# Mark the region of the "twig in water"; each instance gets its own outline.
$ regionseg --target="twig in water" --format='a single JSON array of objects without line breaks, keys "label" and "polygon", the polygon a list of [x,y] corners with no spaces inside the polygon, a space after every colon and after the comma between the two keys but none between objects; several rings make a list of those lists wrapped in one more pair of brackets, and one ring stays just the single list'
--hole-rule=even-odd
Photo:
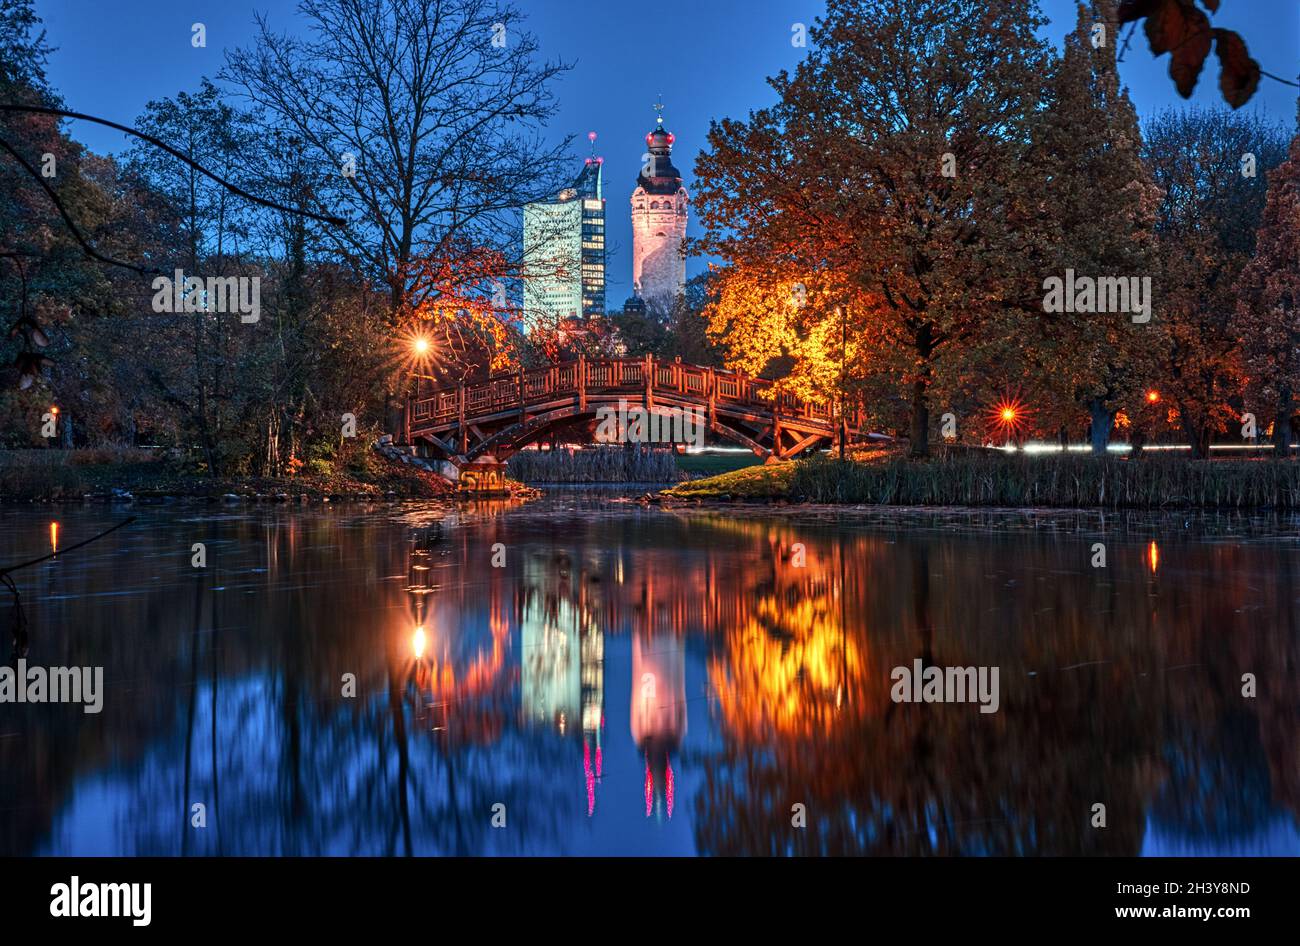
[{"label": "twig in water", "polygon": [[57,550],[41,557],[0,569],[0,582],[10,591],[13,601],[13,623],[14,657],[25,657],[28,648],[27,620],[22,604],[20,592],[16,584],[10,576],[12,572],[49,560],[60,554],[66,554],[91,543],[134,522],[136,517],[132,516],[98,534],[66,548],[61,552]]}]

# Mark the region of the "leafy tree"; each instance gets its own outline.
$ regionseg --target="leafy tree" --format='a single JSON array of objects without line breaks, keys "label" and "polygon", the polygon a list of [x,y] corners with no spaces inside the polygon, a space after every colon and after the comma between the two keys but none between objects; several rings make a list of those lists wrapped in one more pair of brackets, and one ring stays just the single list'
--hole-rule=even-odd
[{"label": "leafy tree", "polygon": [[[145,375],[165,401],[184,414],[185,424],[197,434],[211,472],[220,472],[224,462],[219,450],[229,419],[234,381],[231,368],[237,346],[248,340],[232,338],[228,314],[190,312],[156,316],[154,324],[173,345],[170,357],[155,359]],[[142,141],[128,151],[128,168],[169,201],[180,225],[185,250],[157,263],[168,271],[182,267],[187,276],[226,276],[239,265],[240,240],[248,240],[248,208],[228,190],[201,174],[197,169]],[[236,111],[209,80],[203,79],[198,93],[180,92],[175,98],[150,102],[136,124],[140,130],[171,145],[225,179],[242,177],[256,140],[251,116]]]},{"label": "leafy tree", "polygon": [[669,318],[669,336],[662,352],[665,357],[678,358],[690,363],[717,366],[721,364],[721,353],[708,334],[707,308],[717,297],[716,290],[717,280],[715,272],[707,272],[698,275],[687,281],[684,293],[677,298]]},{"label": "leafy tree", "polygon": [[[1078,19],[1074,32],[1066,37],[1063,57],[1052,77],[1040,135],[1041,151],[1034,159],[1046,179],[1045,196],[1052,213],[1051,273],[1062,279],[1067,269],[1091,277],[1150,278],[1154,272],[1154,217],[1160,194],[1141,158],[1141,138],[1136,111],[1118,80],[1114,42],[1092,43],[1094,25],[1104,25],[1107,38],[1115,35],[1114,2],[1098,0],[1087,5],[1077,4]],[[1067,403],[1082,406],[1090,416],[1093,453],[1103,454],[1117,411],[1141,398],[1145,362],[1156,338],[1152,324],[1135,324],[1127,313],[1058,313],[1042,316],[1046,335],[1032,346],[1028,370]]]},{"label": "leafy tree", "polygon": [[[1160,374],[1163,400],[1172,406],[1195,458],[1207,458],[1212,435],[1238,423],[1240,403],[1233,405],[1243,382],[1239,342],[1232,323],[1237,306],[1235,284],[1255,250],[1255,233],[1263,213],[1266,194],[1265,172],[1278,166],[1285,157],[1287,136],[1259,117],[1232,113],[1226,109],[1206,110],[1165,111],[1148,125],[1146,143],[1146,160],[1164,196],[1156,212],[1160,267],[1154,321],[1162,332],[1152,368]],[[1243,174],[1243,159],[1250,156],[1258,175]]]},{"label": "leafy tree", "polygon": [[[64,133],[56,117],[28,112],[1,112],[0,117],[0,287],[4,287],[0,310],[0,359],[12,366],[5,374],[0,410],[8,438],[19,444],[35,439],[36,419],[52,402],[78,390],[74,371],[66,360],[71,350],[67,328],[86,306],[102,298],[108,285],[99,266],[91,262],[59,214],[73,216],[83,238],[92,233],[108,207],[103,194],[82,172],[84,149]],[[57,107],[60,103],[44,72],[50,50],[30,0],[0,0],[0,102],[20,106]],[[65,430],[72,414],[64,413]]]},{"label": "leafy tree", "polygon": [[1288,159],[1268,175],[1268,192],[1256,241],[1256,256],[1244,267],[1237,285],[1238,301],[1233,326],[1241,343],[1250,392],[1268,405],[1274,415],[1273,438],[1276,456],[1289,456],[1297,397],[1300,392],[1300,134],[1292,139]]},{"label": "leafy tree", "polygon": [[765,294],[770,312],[788,304],[791,284],[831,272],[844,281],[846,295],[809,309],[821,326],[807,326],[809,336],[829,336],[836,305],[847,303],[857,319],[853,333],[880,346],[873,367],[905,385],[913,456],[928,456],[932,388],[957,374],[959,362],[992,338],[1005,338],[1041,308],[1028,267],[1043,211],[1033,182],[1022,172],[1050,58],[1036,32],[1043,22],[1035,4],[996,0],[973,10],[959,0],[829,0],[826,16],[812,28],[812,51],[794,72],[770,80],[781,101],[742,120],[715,122],[697,166],[697,207],[709,234],[703,246],[735,266],[739,278],[760,278],[765,267],[781,275],[751,289]]}]

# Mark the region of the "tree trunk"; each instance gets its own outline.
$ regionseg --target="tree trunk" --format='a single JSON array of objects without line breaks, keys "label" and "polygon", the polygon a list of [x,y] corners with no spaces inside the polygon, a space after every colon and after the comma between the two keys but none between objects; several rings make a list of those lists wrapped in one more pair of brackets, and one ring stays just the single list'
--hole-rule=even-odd
[{"label": "tree trunk", "polygon": [[1207,424],[1198,424],[1190,418],[1180,404],[1180,411],[1184,433],[1191,450],[1192,459],[1208,459],[1209,453],[1209,429]]},{"label": "tree trunk", "polygon": [[930,454],[928,437],[929,429],[928,381],[930,373],[929,358],[932,352],[931,327],[926,323],[918,329],[915,336],[915,348],[920,365],[918,377],[913,381],[910,432],[911,442],[910,453],[911,458],[928,458]]},{"label": "tree trunk", "polygon": [[1104,456],[1107,452],[1107,447],[1115,415],[1113,411],[1105,407],[1103,399],[1095,398],[1088,403],[1091,422],[1090,436],[1091,442],[1091,451],[1094,456]]},{"label": "tree trunk", "polygon": [[1280,393],[1278,409],[1274,424],[1273,437],[1274,453],[1277,458],[1286,459],[1291,456],[1292,420],[1294,409],[1293,397],[1289,386],[1284,386]]},{"label": "tree trunk", "polygon": [[913,384],[910,431],[911,443],[910,456],[914,458],[927,458],[929,454],[928,432],[929,412],[927,398],[927,385],[925,379],[917,379]]}]

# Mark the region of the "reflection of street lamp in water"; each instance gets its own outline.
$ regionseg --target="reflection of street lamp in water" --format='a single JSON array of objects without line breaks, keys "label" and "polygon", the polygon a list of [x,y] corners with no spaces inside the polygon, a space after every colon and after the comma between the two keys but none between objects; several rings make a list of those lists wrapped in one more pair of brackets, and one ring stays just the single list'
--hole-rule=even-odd
[{"label": "reflection of street lamp in water", "polygon": [[[421,691],[430,683],[430,669],[425,657],[428,650],[429,638],[426,628],[428,595],[435,591],[431,579],[431,561],[432,549],[442,537],[440,524],[431,528],[419,530],[413,533],[408,551],[408,584],[406,590],[409,596],[413,627],[410,642],[412,656],[411,679],[415,683],[417,700]],[[423,708],[417,704],[417,713]]]}]

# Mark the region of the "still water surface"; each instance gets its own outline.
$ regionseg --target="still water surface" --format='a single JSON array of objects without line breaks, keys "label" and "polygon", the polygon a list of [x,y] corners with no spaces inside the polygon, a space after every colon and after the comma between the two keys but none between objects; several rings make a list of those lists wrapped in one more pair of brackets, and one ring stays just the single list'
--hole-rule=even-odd
[{"label": "still water surface", "polygon": [[[29,665],[103,665],[106,693],[98,716],[69,705],[0,705],[0,854],[974,854],[1300,854],[1300,636],[1295,615],[1300,549],[1295,521],[1050,513],[661,511],[595,495],[559,492],[530,505],[344,507],[331,510],[258,507],[0,508],[0,563],[49,552],[54,519],[63,548],[133,513],[139,521],[105,540],[17,574],[31,628]],[[918,659],[941,666],[998,667],[999,710],[984,715],[976,704],[893,703],[890,670]],[[193,542],[206,544],[207,568],[191,568]],[[1092,567],[1097,541],[1106,544],[1106,568]],[[193,804],[205,805],[206,827],[192,827]],[[1257,695],[1242,696],[1244,673],[1256,675]],[[1105,804],[1106,827],[1092,827],[1095,804]]]}]

